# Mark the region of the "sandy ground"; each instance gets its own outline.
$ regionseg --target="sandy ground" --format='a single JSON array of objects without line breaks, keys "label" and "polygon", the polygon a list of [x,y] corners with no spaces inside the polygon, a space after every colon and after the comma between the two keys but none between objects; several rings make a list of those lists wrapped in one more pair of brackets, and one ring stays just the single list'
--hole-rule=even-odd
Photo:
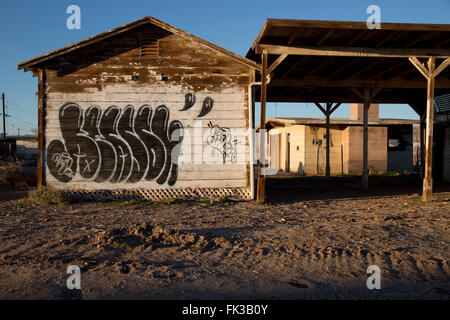
[{"label": "sandy ground", "polygon": [[[0,199],[0,299],[446,299],[450,299],[449,233],[450,191],[440,188],[433,203],[423,204],[416,192],[417,184],[393,179],[373,184],[370,194],[359,191],[356,181],[274,180],[268,183],[269,200],[267,204],[227,201],[189,201],[167,204],[88,203],[35,207],[19,199],[25,193],[2,189]],[[366,268],[374,263],[381,268],[381,290],[368,290]],[[68,290],[66,268],[73,264],[81,267],[81,290]]]}]

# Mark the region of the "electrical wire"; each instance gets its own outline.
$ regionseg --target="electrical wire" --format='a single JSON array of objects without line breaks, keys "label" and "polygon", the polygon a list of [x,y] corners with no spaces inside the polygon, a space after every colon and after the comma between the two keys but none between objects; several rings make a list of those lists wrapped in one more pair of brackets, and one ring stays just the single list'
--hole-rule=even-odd
[{"label": "electrical wire", "polygon": [[33,124],[24,120],[20,119],[10,115],[7,115],[7,117],[9,117],[18,121],[20,121],[26,124],[27,124],[33,128],[37,128],[37,125],[35,124]]}]

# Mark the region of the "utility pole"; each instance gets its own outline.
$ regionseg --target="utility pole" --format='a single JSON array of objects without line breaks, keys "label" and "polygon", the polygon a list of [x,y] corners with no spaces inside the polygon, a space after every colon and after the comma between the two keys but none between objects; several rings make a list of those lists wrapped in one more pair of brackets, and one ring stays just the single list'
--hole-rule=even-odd
[{"label": "utility pole", "polygon": [[3,117],[3,138],[6,139],[6,122],[5,118],[6,120],[5,105],[5,95],[6,94],[2,93],[2,97],[3,111],[2,115]]}]

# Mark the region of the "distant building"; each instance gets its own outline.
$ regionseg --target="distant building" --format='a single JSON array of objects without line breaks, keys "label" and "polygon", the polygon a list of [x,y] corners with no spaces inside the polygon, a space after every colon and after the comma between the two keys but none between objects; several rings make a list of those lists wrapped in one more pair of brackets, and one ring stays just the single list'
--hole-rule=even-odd
[{"label": "distant building", "polygon": [[[301,118],[271,118],[265,123],[269,134],[268,152],[270,156],[270,167],[286,172],[295,173],[302,175],[324,175],[326,164],[326,130],[325,119]],[[368,154],[368,165],[370,173],[383,173],[392,171],[401,173],[413,171],[414,167],[413,148],[413,125],[420,123],[415,120],[387,119],[379,119],[379,107],[376,103],[369,108]],[[331,118],[330,123],[330,175],[353,174],[361,174],[363,162],[363,131],[362,118],[363,106],[359,104],[351,104],[350,119],[339,119]]]},{"label": "distant building", "polygon": [[434,127],[434,140],[433,161],[433,165],[435,169],[433,172],[434,179],[441,180],[445,182],[450,182],[450,94],[435,97],[434,112],[435,110],[434,119],[435,122]]}]

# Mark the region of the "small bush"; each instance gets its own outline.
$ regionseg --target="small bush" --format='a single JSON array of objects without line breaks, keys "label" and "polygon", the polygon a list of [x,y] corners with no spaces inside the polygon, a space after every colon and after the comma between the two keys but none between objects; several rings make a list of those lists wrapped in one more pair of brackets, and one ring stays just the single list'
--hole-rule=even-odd
[{"label": "small bush", "polygon": [[38,190],[33,190],[29,191],[28,196],[28,200],[29,200],[31,204],[38,205],[51,205],[64,204],[69,202],[68,200],[61,191],[49,189],[50,188],[43,187],[42,189]]},{"label": "small bush", "polygon": [[0,166],[0,184],[7,184],[14,185],[15,181],[19,179],[23,176],[22,168],[19,162],[13,162],[3,162]]},{"label": "small bush", "polygon": [[126,200],[124,201],[113,201],[112,204],[116,206],[146,206],[153,205],[154,203],[153,201],[143,200]]},{"label": "small bush", "polygon": [[183,202],[181,199],[171,198],[167,198],[166,200],[160,201],[161,204],[170,205],[175,204],[179,204]]}]

